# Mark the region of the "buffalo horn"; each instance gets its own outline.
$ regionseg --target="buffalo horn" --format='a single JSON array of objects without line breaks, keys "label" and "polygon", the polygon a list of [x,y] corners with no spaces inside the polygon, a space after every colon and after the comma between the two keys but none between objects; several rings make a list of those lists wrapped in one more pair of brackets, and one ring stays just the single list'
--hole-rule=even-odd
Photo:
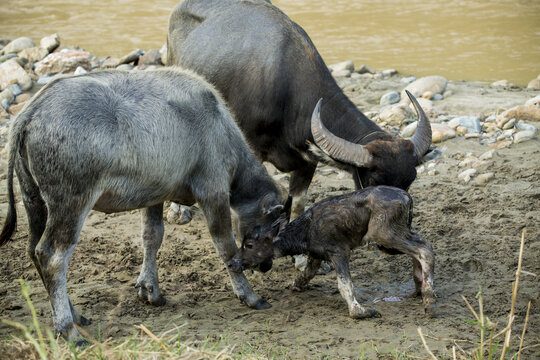
[{"label": "buffalo horn", "polygon": [[338,137],[330,132],[324,125],[321,120],[320,110],[321,110],[322,99],[320,99],[317,104],[313,112],[311,120],[311,131],[316,144],[324,152],[333,159],[345,163],[354,165],[358,167],[366,167],[366,164],[371,161],[371,156],[368,150],[362,145],[353,143]]},{"label": "buffalo horn", "polygon": [[409,91],[405,90],[409,98],[413,104],[415,108],[417,115],[419,119],[417,128],[411,140],[414,146],[414,151],[419,163],[429,148],[431,144],[432,140],[432,133],[430,123],[427,117],[422,108],[419,104],[416,99]]}]

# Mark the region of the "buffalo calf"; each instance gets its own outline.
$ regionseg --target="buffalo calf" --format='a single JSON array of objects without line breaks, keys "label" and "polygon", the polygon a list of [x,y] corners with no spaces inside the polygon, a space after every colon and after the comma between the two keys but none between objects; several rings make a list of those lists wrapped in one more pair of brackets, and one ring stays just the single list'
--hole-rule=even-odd
[{"label": "buffalo calf", "polygon": [[376,309],[364,307],[355,299],[353,285],[349,271],[349,259],[351,250],[369,242],[376,243],[381,250],[391,254],[407,254],[413,258],[413,274],[416,289],[414,295],[421,295],[425,312],[432,316],[435,304],[433,285],[434,255],[431,245],[417,234],[411,231],[412,207],[413,202],[409,194],[401,189],[385,186],[376,186],[339,196],[331,197],[315,204],[289,224],[287,218],[280,219],[271,226],[257,226],[244,237],[241,248],[229,263],[229,267],[238,273],[247,268],[257,268],[261,271],[268,271],[272,265],[272,259],[288,255],[308,254],[308,265],[294,282],[294,287],[300,289],[306,286],[316,273],[322,260],[331,261],[336,271],[339,291],[348,304],[350,316],[354,318],[367,318],[377,315]]}]

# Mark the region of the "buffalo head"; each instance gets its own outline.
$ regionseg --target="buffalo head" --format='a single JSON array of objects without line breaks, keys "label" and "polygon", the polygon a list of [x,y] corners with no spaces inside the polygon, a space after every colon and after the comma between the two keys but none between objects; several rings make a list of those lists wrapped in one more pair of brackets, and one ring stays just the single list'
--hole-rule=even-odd
[{"label": "buffalo head", "polygon": [[414,106],[419,117],[417,130],[410,140],[400,138],[385,132],[373,133],[373,139],[365,145],[354,143],[346,140],[335,135],[326,128],[322,122],[320,114],[322,99],[316,104],[311,121],[311,130],[315,143],[324,154],[334,160],[346,165],[354,167],[353,178],[358,188],[380,185],[387,185],[401,188],[406,190],[414,180],[416,176],[415,166],[421,162],[422,158],[429,148],[432,136],[431,127],[428,119],[423,110],[413,95],[407,91],[408,95]]}]

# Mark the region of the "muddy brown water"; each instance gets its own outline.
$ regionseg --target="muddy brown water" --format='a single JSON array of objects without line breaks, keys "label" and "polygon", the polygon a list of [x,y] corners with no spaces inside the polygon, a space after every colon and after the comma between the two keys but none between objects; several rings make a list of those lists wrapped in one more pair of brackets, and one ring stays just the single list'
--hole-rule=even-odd
[{"label": "muddy brown water", "polygon": [[[328,64],[349,59],[360,65],[364,63],[376,69],[395,68],[402,72],[418,76],[438,74],[453,80],[491,80],[506,79],[519,85],[525,85],[540,73],[540,0],[469,0],[433,0],[428,2],[419,0],[399,1],[395,0],[333,1],[309,0],[275,0],[275,4],[303,27],[311,37]],[[168,17],[177,0],[150,1],[146,0],[124,0],[120,1],[98,0],[3,0],[0,4],[0,37],[29,36],[36,40],[49,33],[58,33],[66,45],[78,45],[96,54],[121,56],[136,48],[146,49],[159,48],[165,43]]]}]

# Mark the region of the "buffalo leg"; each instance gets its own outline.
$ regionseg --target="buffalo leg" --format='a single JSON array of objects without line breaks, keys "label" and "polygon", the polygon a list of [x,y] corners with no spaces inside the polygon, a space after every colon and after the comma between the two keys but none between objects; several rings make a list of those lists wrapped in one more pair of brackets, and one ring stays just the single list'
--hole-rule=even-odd
[{"label": "buffalo leg", "polygon": [[336,271],[339,291],[341,295],[347,303],[349,310],[349,314],[352,318],[361,319],[373,317],[378,315],[378,312],[373,308],[365,308],[357,301],[354,295],[354,287],[350,275],[348,265],[348,259],[342,255],[332,255],[330,258],[334,266]]},{"label": "buffalo leg", "polygon": [[307,258],[307,265],[304,271],[294,280],[293,285],[293,289],[300,291],[304,289],[312,278],[316,275],[318,270],[321,263],[321,260],[313,258],[309,256]]},{"label": "buffalo leg", "polygon": [[[235,243],[234,236],[232,230],[231,217],[228,196],[228,194],[221,194],[210,197],[206,196],[205,200],[198,201],[205,215],[210,232],[216,249],[225,265],[233,258],[238,249]],[[231,280],[233,291],[239,299],[250,307],[260,310],[268,308],[272,306],[253,291],[247,279],[243,273],[237,273],[227,268]]]},{"label": "buffalo leg", "polygon": [[[77,213],[75,206],[71,208],[67,205],[60,214],[53,211],[48,214],[48,218],[42,239],[40,240],[35,249],[35,255],[40,268],[43,282],[48,293],[51,304],[53,315],[53,320],[55,332],[62,335],[65,339],[75,341],[81,340],[83,338],[73,324],[77,320],[84,322],[75,318],[78,316],[72,306],[67,294],[66,283],[66,274],[69,261],[75,248],[80,231],[87,211]],[[58,209],[54,205],[48,209]]]},{"label": "buffalo leg", "polygon": [[289,189],[289,193],[293,196],[293,200],[291,214],[291,218],[293,219],[301,215],[304,211],[306,203],[306,197],[307,191],[312,180],[316,168],[316,164],[314,165],[310,164],[300,169],[294,171],[290,173]]},{"label": "buffalo leg", "polygon": [[161,245],[164,233],[163,216],[163,204],[159,204],[154,206],[147,208],[141,210],[142,233],[143,249],[143,262],[140,274],[135,285],[139,290],[138,295],[142,300],[147,301],[151,304],[157,306],[165,305],[165,299],[160,293],[158,281],[158,272],[156,262],[157,253]]},{"label": "buffalo leg", "polygon": [[[30,234],[27,249],[27,253],[34,264],[43,283],[44,281],[41,268],[36,255],[36,248],[45,230],[47,219],[47,209],[45,203],[42,198],[37,185],[20,159],[19,159],[16,166],[17,173],[20,184],[21,193],[27,216]],[[88,325],[92,322],[78,313],[70,302],[70,309],[75,323],[82,326]]]}]

